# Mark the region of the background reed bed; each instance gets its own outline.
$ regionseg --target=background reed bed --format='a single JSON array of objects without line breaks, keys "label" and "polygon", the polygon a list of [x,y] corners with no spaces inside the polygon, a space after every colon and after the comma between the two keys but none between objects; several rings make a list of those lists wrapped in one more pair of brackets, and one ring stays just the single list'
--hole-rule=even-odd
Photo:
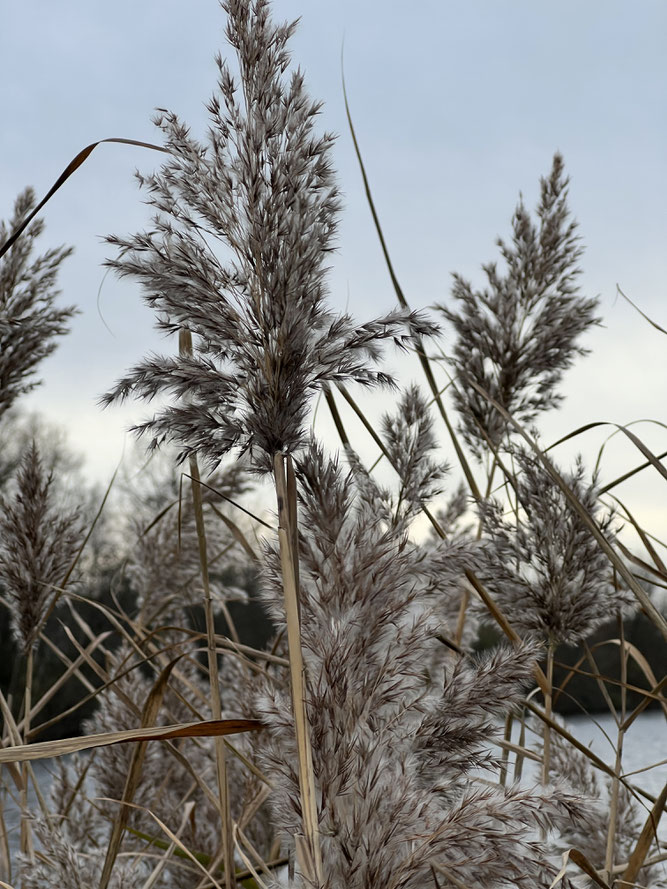
[{"label": "background reed bed", "polygon": [[[218,85],[207,105],[211,128],[200,141],[172,111],[158,112],[163,166],[139,180],[154,217],[148,231],[109,238],[112,270],[139,283],[161,331],[179,338],[172,353],[141,358],[101,399],[104,405],[130,397],[154,403],[153,414],[134,430],[177,464],[171,479],[153,488],[138,481],[124,519],[105,526],[118,551],[100,557],[94,541],[108,519],[108,491],[78,509],[59,492],[34,440],[5,475],[0,520],[0,587],[17,651],[13,681],[0,694],[3,719],[0,884],[12,887],[260,887],[268,886],[518,887],[666,885],[665,857],[659,830],[667,789],[652,795],[624,765],[625,736],[647,706],[664,710],[666,620],[656,593],[667,581],[661,543],[610,490],[637,471],[667,475],[660,458],[626,427],[640,463],[610,481],[583,459],[561,469],[535,429],[541,415],[559,406],[562,376],[586,351],[581,338],[599,319],[597,302],[578,289],[582,245],[571,212],[563,159],[556,153],[533,215],[520,200],[498,262],[482,266],[488,283],[480,291],[456,275],[448,304],[413,312],[393,268],[348,108],[351,131],[398,307],[365,324],[328,308],[326,276],[341,207],[331,156],[333,136],[317,132],[321,107],[310,99],[287,50],[295,25],[274,23],[267,0],[224,0],[233,65],[218,56]],[[56,307],[55,277],[68,249],[31,257],[42,224],[29,218],[36,200],[26,191],[0,241],[1,405],[8,414],[75,311]],[[608,762],[576,739],[555,711],[572,695],[579,674],[592,681],[617,728]],[[400,386],[382,364],[389,344],[416,354],[426,383]],[[396,407],[378,421],[364,413],[349,386],[392,390]],[[333,416],[341,444],[318,441],[309,425],[316,396]],[[360,420],[379,457],[367,466],[347,429],[342,404]],[[243,504],[263,479],[272,486],[276,507],[262,517]],[[654,634],[643,652],[626,635],[639,613]],[[635,553],[621,540],[623,519],[636,529],[644,550]],[[79,737],[64,738],[59,730],[72,715],[85,716]],[[59,186],[86,160],[89,147],[67,167]],[[20,814],[19,842],[10,832],[10,809]],[[54,764],[47,780],[32,763],[47,758]],[[564,647],[575,645],[579,655],[563,664]]]}]

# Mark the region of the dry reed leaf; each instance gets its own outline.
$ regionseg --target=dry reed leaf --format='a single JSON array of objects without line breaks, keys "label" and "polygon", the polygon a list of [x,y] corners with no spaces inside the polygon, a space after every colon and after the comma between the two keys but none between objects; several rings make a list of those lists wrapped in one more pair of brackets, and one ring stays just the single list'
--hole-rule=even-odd
[{"label": "dry reed leaf", "polygon": [[[456,454],[472,495],[478,503],[482,496],[462,447],[447,413],[428,358],[422,344],[422,340],[417,337],[417,356],[439,412],[452,442]],[[342,79],[344,101],[347,119],[364,186],[366,196],[389,274],[400,306],[406,310],[410,308],[395,274],[374,202],[352,119],[346,89],[344,73]]]},{"label": "dry reed leaf", "polygon": [[234,832],[237,839],[240,839],[250,855],[252,855],[257,863],[257,866],[267,875],[269,879],[273,879],[273,875],[267,863],[251,841],[244,832],[241,826],[237,823],[234,824]]},{"label": "dry reed leaf", "polygon": [[623,291],[618,284],[616,286],[617,292],[650,324],[657,330],[667,335],[667,331],[654,321],[639,308]]},{"label": "dry reed leaf", "polygon": [[[214,493],[223,500],[242,512],[263,526],[272,531],[277,530],[272,526],[263,520],[258,516],[247,509],[233,499],[223,494],[215,488],[198,478],[196,481],[199,486],[207,489]],[[192,476],[184,472],[181,475],[193,481]]]},{"label": "dry reed leaf", "polygon": [[617,544],[619,548],[628,561],[662,581],[667,581],[667,574],[657,569],[649,563],[639,557],[626,547],[622,542],[617,540]]},{"label": "dry reed leaf", "polygon": [[661,680],[651,691],[651,693],[645,697],[643,701],[641,701],[626,720],[624,724],[624,729],[627,730],[632,723],[650,703],[650,700],[658,696],[667,685],[667,674]]},{"label": "dry reed leaf", "polygon": [[[605,645],[622,645],[637,664],[651,686],[650,690],[639,688],[626,682],[619,682],[609,677],[605,677],[597,672],[597,676],[601,680],[620,685],[628,690],[645,695],[645,703],[640,704],[641,710],[636,709],[625,721],[622,727],[625,732],[643,709],[653,700],[659,701],[667,716],[667,698],[660,692],[666,681],[666,677],[658,682],[646,658],[636,646],[626,640],[610,639],[596,643],[590,650],[592,652]],[[569,671],[559,688],[559,692],[563,690],[575,673],[585,675],[592,675],[578,669],[587,655],[583,655]]]},{"label": "dry reed leaf", "polygon": [[7,748],[0,750],[0,763],[14,763],[60,756],[83,750],[127,742],[157,740],[161,741],[181,738],[204,737],[214,737],[260,730],[264,727],[260,721],[244,719],[223,719],[177,724],[152,728],[148,727],[59,740],[47,741]]},{"label": "dry reed leaf", "polygon": [[[140,889],[151,889],[156,884],[170,857],[175,851],[177,847],[176,842],[173,841],[166,845],[165,853],[160,859],[155,867]],[[184,807],[181,822],[175,836],[180,838],[187,825],[194,807],[194,803],[188,801]]]},{"label": "dry reed leaf", "polygon": [[214,504],[210,504],[211,509],[226,526],[236,540],[244,550],[253,562],[259,562],[259,557],[237,524],[222,513]]},{"label": "dry reed leaf", "polygon": [[[86,656],[86,663],[99,678],[103,684],[109,685],[120,698],[127,707],[138,716],[141,714],[139,708],[133,700],[115,684],[115,682],[107,671],[91,656]],[[75,649],[81,654],[85,654],[85,651],[67,625],[61,622],[62,629]]]},{"label": "dry reed leaf", "polygon": [[657,828],[667,800],[667,784],[665,784],[646,820],[635,847],[629,859],[627,867],[621,879],[623,884],[633,884],[636,880],[640,870],[643,865],[649,850],[657,834]]},{"label": "dry reed leaf", "polygon": [[[604,683],[617,686],[622,687],[629,691],[648,698],[652,701],[660,702],[661,697],[660,693],[637,686],[631,683],[623,682],[611,676],[597,672],[591,672],[580,668],[580,664],[586,659],[585,653],[576,663],[574,666],[561,661],[555,660],[554,664],[560,668],[569,671],[566,677],[568,681],[572,679],[574,675],[577,675],[589,678],[600,678]],[[565,679],[558,688],[559,692],[565,688],[566,684]]]},{"label": "dry reed leaf", "polygon": [[[618,730],[621,731],[620,720],[606,685],[605,680],[600,671],[593,653],[590,648],[587,641],[584,642],[585,655],[591,667],[597,685],[604,699],[610,714],[613,718]],[[623,709],[625,706],[626,695],[627,687],[627,670],[625,664],[622,669],[623,674],[619,683],[622,689],[623,705]]]},{"label": "dry reed leaf", "polygon": [[[85,650],[84,654],[79,655],[76,660],[71,663],[54,683],[47,690],[37,702],[32,707],[30,713],[30,723],[36,717],[43,708],[56,694],[86,660],[88,656],[92,654],[96,647],[104,641],[111,635],[111,631],[105,631],[92,640]],[[20,732],[24,723],[22,719],[18,726]],[[30,736],[34,735],[34,730],[31,730]]]},{"label": "dry reed leaf", "polygon": [[[557,722],[547,716],[541,709],[531,702],[526,699],[525,706],[552,729],[556,731],[560,735],[593,762],[596,767],[613,778],[616,777],[614,770],[587,747],[579,741],[562,726]],[[623,782],[629,788],[627,782]]]},{"label": "dry reed leaf", "polygon": [[[652,465],[650,461],[646,461],[633,469],[619,476],[599,489],[599,494],[604,494],[619,484],[628,479]],[[667,451],[664,451],[657,455],[657,460],[661,460],[667,457]]]},{"label": "dry reed leaf", "polygon": [[[69,716],[82,706],[97,697],[106,690],[115,686],[119,680],[137,668],[139,664],[134,663],[128,669],[105,681],[96,688],[80,673],[78,669],[74,669],[73,673],[90,693],[65,710],[31,729],[30,736],[34,737]],[[72,663],[49,638],[42,633],[40,638],[66,666]],[[86,650],[81,653],[86,660]],[[139,715],[139,711],[134,704],[136,714]],[[95,604],[92,599],[90,604]]]},{"label": "dry reed leaf", "polygon": [[641,527],[630,512],[626,505],[618,498],[612,495],[613,499],[619,504],[635,529],[645,548],[653,560],[660,574],[659,576],[667,577],[667,568],[664,564],[650,541],[648,534]]},{"label": "dry reed leaf", "polygon": [[563,853],[562,860],[562,866],[561,868],[552,882],[549,887],[549,889],[553,889],[557,884],[561,882],[567,870],[567,866],[569,859],[571,850],[569,849]]},{"label": "dry reed leaf", "polygon": [[[147,728],[155,725],[172,670],[176,665],[181,656],[173,660],[163,669],[149,694],[142,711],[141,726]],[[108,845],[99,885],[99,889],[107,889],[114,863],[119,850],[129,813],[128,807],[122,805],[114,821]],[[139,784],[146,750],[146,741],[135,745],[121,800],[122,803],[132,802]]]},{"label": "dry reed leaf", "polygon": [[106,143],[116,143],[148,148],[169,154],[168,149],[151,143],[117,137],[113,137],[100,140],[89,145],[78,153],[63,171],[46,195],[36,206],[19,227],[15,230],[4,244],[0,245],[0,258],[6,253],[29,225],[42,208],[73,173],[79,168],[98,145]]},{"label": "dry reed leaf", "polygon": [[239,832],[238,825],[235,825],[233,834],[234,844],[241,859],[254,880],[259,889],[267,889],[266,885],[257,872],[252,863],[244,851],[239,842],[238,837]]},{"label": "dry reed leaf", "polygon": [[[614,639],[610,639],[607,644],[619,645],[624,648],[629,656],[633,659],[644,675],[653,689],[658,686],[657,680],[650,665],[645,657],[637,647],[626,640]],[[663,695],[659,693],[657,694],[664,712],[667,716],[667,701]],[[624,731],[626,730],[624,725]]]},{"label": "dry reed leaf", "polygon": [[101,800],[131,807],[145,812],[153,818],[173,844],[179,848],[206,876],[216,889],[223,889],[220,883],[218,883],[210,872],[188,848],[183,843],[176,834],[173,833],[166,824],[159,819],[150,809],[130,802],[121,803],[117,800],[101,797]]},{"label": "dry reed leaf", "polygon": [[604,889],[610,889],[609,885],[600,877],[597,871],[586,856],[578,850],[574,848],[570,850],[570,859],[588,876],[598,885]]}]

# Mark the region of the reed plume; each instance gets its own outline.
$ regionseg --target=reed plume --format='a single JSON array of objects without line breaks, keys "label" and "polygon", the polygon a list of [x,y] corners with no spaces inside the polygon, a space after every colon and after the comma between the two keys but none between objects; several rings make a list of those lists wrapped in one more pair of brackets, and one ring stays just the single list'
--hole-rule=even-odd
[{"label": "reed plume", "polygon": [[[517,521],[505,517],[506,506],[492,498],[479,507],[486,538],[478,573],[519,634],[536,636],[553,644],[575,644],[584,639],[621,607],[632,603],[632,596],[614,580],[609,562],[582,519],[573,509],[533,453],[515,448],[513,455],[517,470],[512,482],[518,506]],[[610,542],[614,542],[616,534],[615,516],[607,510],[600,511],[596,478],[588,479],[583,464],[579,458],[573,471],[564,475],[567,484]]]},{"label": "reed plume", "polygon": [[0,504],[0,577],[11,607],[12,624],[15,635],[26,653],[34,646],[49,604],[71,566],[82,539],[81,519],[77,510],[61,510],[53,496],[54,474],[45,472],[37,446],[33,440],[22,460],[17,474],[16,491],[12,499],[7,499]]},{"label": "reed plume", "polygon": [[[493,887],[549,885],[546,875],[554,870],[533,838],[536,827],[552,828],[579,811],[577,797],[562,789],[503,788],[477,779],[476,769],[495,767],[487,744],[497,731],[495,719],[518,701],[533,665],[534,650],[499,651],[486,661],[450,665],[435,677],[425,667],[433,658],[439,624],[435,610],[439,596],[456,582],[472,557],[469,542],[443,541],[432,547],[419,547],[408,539],[406,528],[378,514],[375,492],[366,484],[356,484],[357,473],[347,474],[314,443],[297,464],[301,495],[300,582],[304,661],[309,674],[308,700],[319,823],[326,886],[424,886],[432,877],[431,867],[443,868],[462,884]],[[255,682],[253,710],[269,727],[268,736],[257,746],[256,759],[277,787],[271,799],[276,824],[287,839],[297,830],[300,816],[295,744],[284,684],[277,680]],[[264,598],[279,629],[285,624],[280,605],[279,553],[269,551]]]},{"label": "reed plume", "polygon": [[540,197],[534,222],[521,199],[512,218],[512,242],[496,241],[506,268],[502,272],[494,261],[482,266],[488,285],[479,291],[461,276],[455,273],[452,290],[455,306],[437,306],[456,334],[449,358],[457,375],[453,398],[460,417],[462,435],[474,454],[479,458],[488,448],[497,449],[507,432],[505,420],[472,382],[495,400],[517,420],[527,425],[545,410],[559,406],[563,397],[556,388],[577,355],[586,354],[577,339],[600,319],[596,316],[597,299],[582,296],[577,283],[581,270],[577,263],[583,252],[575,221],[571,220],[568,204],[568,183],[562,157],[556,153],[549,176],[540,179]]},{"label": "reed plume", "polygon": [[[68,323],[77,311],[74,307],[57,308],[57,277],[61,264],[72,252],[72,248],[62,247],[48,250],[42,255],[34,256],[35,243],[44,229],[43,220],[36,220],[0,260],[0,417],[8,410],[19,396],[32,390],[38,383],[34,378],[36,366],[56,348],[56,338],[69,332]],[[13,215],[8,223],[0,221],[0,245],[11,235],[35,206],[35,194],[31,188],[26,188],[16,199]]]},{"label": "reed plume", "polygon": [[[397,312],[359,326],[347,315],[335,315],[325,306],[327,259],[334,246],[340,200],[331,162],[332,136],[314,132],[320,105],[308,99],[300,70],[287,75],[290,59],[287,44],[296,24],[274,25],[267,0],[226,0],[221,4],[227,15],[227,38],[236,53],[240,78],[237,83],[227,63],[218,55],[218,89],[207,105],[211,123],[205,143],[194,139],[177,115],[163,110],[156,119],[171,156],[159,172],[140,180],[155,211],[152,230],[127,238],[110,238],[119,255],[108,263],[118,274],[139,280],[164,332],[180,334],[181,346],[178,357],[151,356],[136,366],[102,399],[106,405],[131,395],[149,400],[157,395],[175,395],[180,401],[164,407],[135,431],[151,434],[153,447],[170,440],[178,446],[181,458],[202,459],[213,469],[230,450],[248,454],[256,471],[274,471],[278,506],[294,712],[299,753],[305,841],[303,866],[321,872],[302,684],[306,680],[300,652],[298,601],[298,564],[291,456],[303,444],[305,420],[312,395],[324,384],[352,380],[365,385],[391,384],[390,376],[375,368],[384,339],[403,346],[437,329],[419,315]],[[214,658],[211,623],[208,619],[210,657]]]},{"label": "reed plume", "polygon": [[158,173],[139,179],[155,212],[152,230],[128,238],[110,237],[119,254],[107,263],[119,274],[141,282],[147,303],[158,313],[158,327],[169,334],[186,327],[194,337],[192,355],[149,357],[132,369],[104,399],[105,404],[133,395],[147,400],[164,393],[187,398],[187,402],[167,405],[136,430],[153,435],[152,444],[174,440],[184,457],[195,452],[213,466],[230,450],[251,451],[255,465],[271,469],[273,454],[294,452],[303,441],[303,426],[312,394],[325,383],[352,380],[365,385],[388,384],[391,378],[373,367],[383,339],[405,345],[413,334],[431,334],[435,327],[419,316],[394,313],[359,326],[347,315],[335,315],[325,307],[327,259],[334,248],[340,199],[331,162],[333,136],[314,132],[321,105],[308,99],[300,70],[287,75],[290,59],[287,44],[296,24],[274,25],[266,0],[232,0],[221,4],[228,16],[227,37],[238,58],[240,83],[219,55],[218,90],[207,104],[211,124],[205,141],[196,140],[176,115],[162,110],[156,119],[171,157]]}]

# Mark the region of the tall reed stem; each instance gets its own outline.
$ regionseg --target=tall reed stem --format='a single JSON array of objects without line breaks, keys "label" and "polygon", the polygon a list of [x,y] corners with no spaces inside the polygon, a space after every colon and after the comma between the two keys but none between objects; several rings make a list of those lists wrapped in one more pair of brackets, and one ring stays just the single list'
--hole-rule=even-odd
[{"label": "tall reed stem", "polygon": [[[213,719],[220,720],[222,715],[220,687],[215,636],[215,628],[208,565],[207,547],[199,469],[196,455],[192,455],[189,460],[193,506],[198,541],[201,575],[204,594],[204,606],[207,640],[207,648],[211,714]],[[226,889],[231,889],[235,886],[232,829],[228,787],[227,767],[224,741],[222,737],[215,737],[216,768],[221,814],[221,833]],[[192,336],[188,330],[182,329],[179,336],[179,350],[182,355],[192,355]]]},{"label": "tall reed stem", "polygon": [[[509,757],[509,750],[506,746],[502,751],[499,778],[499,782],[502,786],[506,786]],[[511,742],[512,737],[513,717],[513,713],[508,713],[505,720],[504,739],[507,742]]]},{"label": "tall reed stem", "polygon": [[611,786],[610,803],[610,810],[605,857],[605,879],[610,884],[614,869],[615,838],[617,826],[619,803],[620,780],[625,732],[625,726],[627,695],[627,661],[628,657],[625,643],[622,616],[618,616],[619,629],[621,682],[621,714],[618,726],[614,772]]},{"label": "tall reed stem", "polygon": [[[549,721],[552,717],[553,689],[553,680],[554,658],[555,643],[551,638],[548,644],[547,655],[546,686],[544,689],[545,715]],[[546,785],[549,781],[549,777],[551,753],[551,731],[549,722],[544,721],[543,746],[542,777],[542,784]]]},{"label": "tall reed stem", "polygon": [[323,884],[323,877],[310,735],[306,709],[306,678],[301,645],[298,562],[298,533],[296,509],[296,485],[291,456],[278,453],[274,456],[274,472],[279,524],[278,532],[288,640],[292,701],[298,753],[299,783],[304,837],[295,837],[297,859],[305,877],[313,883]]},{"label": "tall reed stem", "polygon": [[[22,768],[21,811],[20,844],[21,852],[33,862],[34,852],[30,822],[28,816],[28,791],[30,772],[28,762],[23,762]],[[24,701],[24,729],[23,733],[24,743],[28,743],[28,739],[30,728],[30,717],[32,705],[32,696],[34,653],[34,645],[30,642],[26,654],[26,667]]]}]

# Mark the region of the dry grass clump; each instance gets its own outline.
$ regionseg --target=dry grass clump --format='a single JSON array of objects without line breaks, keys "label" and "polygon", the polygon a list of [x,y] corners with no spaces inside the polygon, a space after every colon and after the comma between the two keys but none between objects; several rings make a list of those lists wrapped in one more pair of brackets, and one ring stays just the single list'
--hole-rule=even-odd
[{"label": "dry grass clump", "polygon": [[[488,288],[479,292],[455,276],[452,305],[439,311],[456,336],[447,367],[461,434],[454,431],[426,345],[440,330],[425,315],[411,312],[394,276],[401,309],[363,325],[326,307],[326,264],[334,243],[340,200],[331,161],[332,136],[315,131],[320,107],[308,98],[300,71],[289,73],[288,41],[295,26],[274,24],[267,0],[226,0],[227,38],[238,59],[238,79],[221,57],[206,140],[198,141],[174,113],[159,112],[168,158],[155,174],[140,179],[154,213],[150,231],[109,239],[117,251],[109,266],[139,283],[162,331],[179,335],[177,354],[143,358],[103,399],[106,404],[132,396],[162,405],[135,431],[149,435],[152,448],[173,442],[188,484],[140,509],[104,599],[77,593],[67,583],[82,545],[76,517],[57,510],[35,446],[27,451],[0,520],[0,587],[23,642],[27,678],[21,704],[0,694],[4,723],[0,764],[6,765],[21,816],[20,855],[0,808],[0,885],[163,889],[278,886],[413,889],[661,885],[663,852],[654,832],[667,800],[639,790],[624,772],[623,745],[628,728],[650,702],[665,705],[663,678],[618,629],[619,676],[603,675],[590,648],[583,655],[617,726],[614,763],[606,763],[574,739],[552,711],[582,661],[558,688],[553,677],[557,644],[582,640],[608,616],[650,601],[635,573],[667,583],[667,572],[649,535],[640,529],[646,555],[626,551],[598,484],[581,463],[561,475],[524,425],[559,403],[562,374],[584,350],[580,337],[596,321],[596,301],[581,296],[576,285],[581,250],[568,207],[567,181],[559,155],[542,184],[536,223],[521,203],[514,216],[512,243],[499,242],[506,270],[485,266]],[[376,424],[364,415],[344,384],[394,385],[380,363],[386,341],[417,352],[469,490],[451,480],[428,400],[414,383],[398,394],[395,409]],[[32,304],[47,306],[44,330],[52,339],[73,311],[54,308],[55,272],[65,250],[29,267],[26,234],[6,254],[3,269],[24,268]],[[80,702],[98,701],[79,742],[34,743],[66,713],[45,721],[43,708],[66,682],[79,683]],[[266,651],[242,638],[232,604],[256,585],[276,635]],[[339,393],[357,413],[396,480],[380,483],[356,452],[337,407]],[[322,390],[341,437],[343,453],[335,457],[307,431],[311,400]],[[24,312],[11,322],[29,352],[0,399],[9,406],[45,351],[30,340],[34,317]],[[261,475],[273,480],[277,512],[267,521],[238,508],[251,482]],[[35,701],[30,677],[37,644],[56,649],[64,670]],[[58,766],[45,794],[28,760],[75,749],[82,751]],[[479,621],[499,627],[508,639],[476,655]],[[71,646],[66,652],[51,641],[56,617]],[[628,682],[628,659],[641,665],[644,687]],[[526,760],[539,764],[540,779],[526,779]],[[626,695],[631,687],[643,701],[631,712]],[[649,613],[664,633],[664,619],[652,603]],[[432,535],[414,533],[425,518]]]}]

